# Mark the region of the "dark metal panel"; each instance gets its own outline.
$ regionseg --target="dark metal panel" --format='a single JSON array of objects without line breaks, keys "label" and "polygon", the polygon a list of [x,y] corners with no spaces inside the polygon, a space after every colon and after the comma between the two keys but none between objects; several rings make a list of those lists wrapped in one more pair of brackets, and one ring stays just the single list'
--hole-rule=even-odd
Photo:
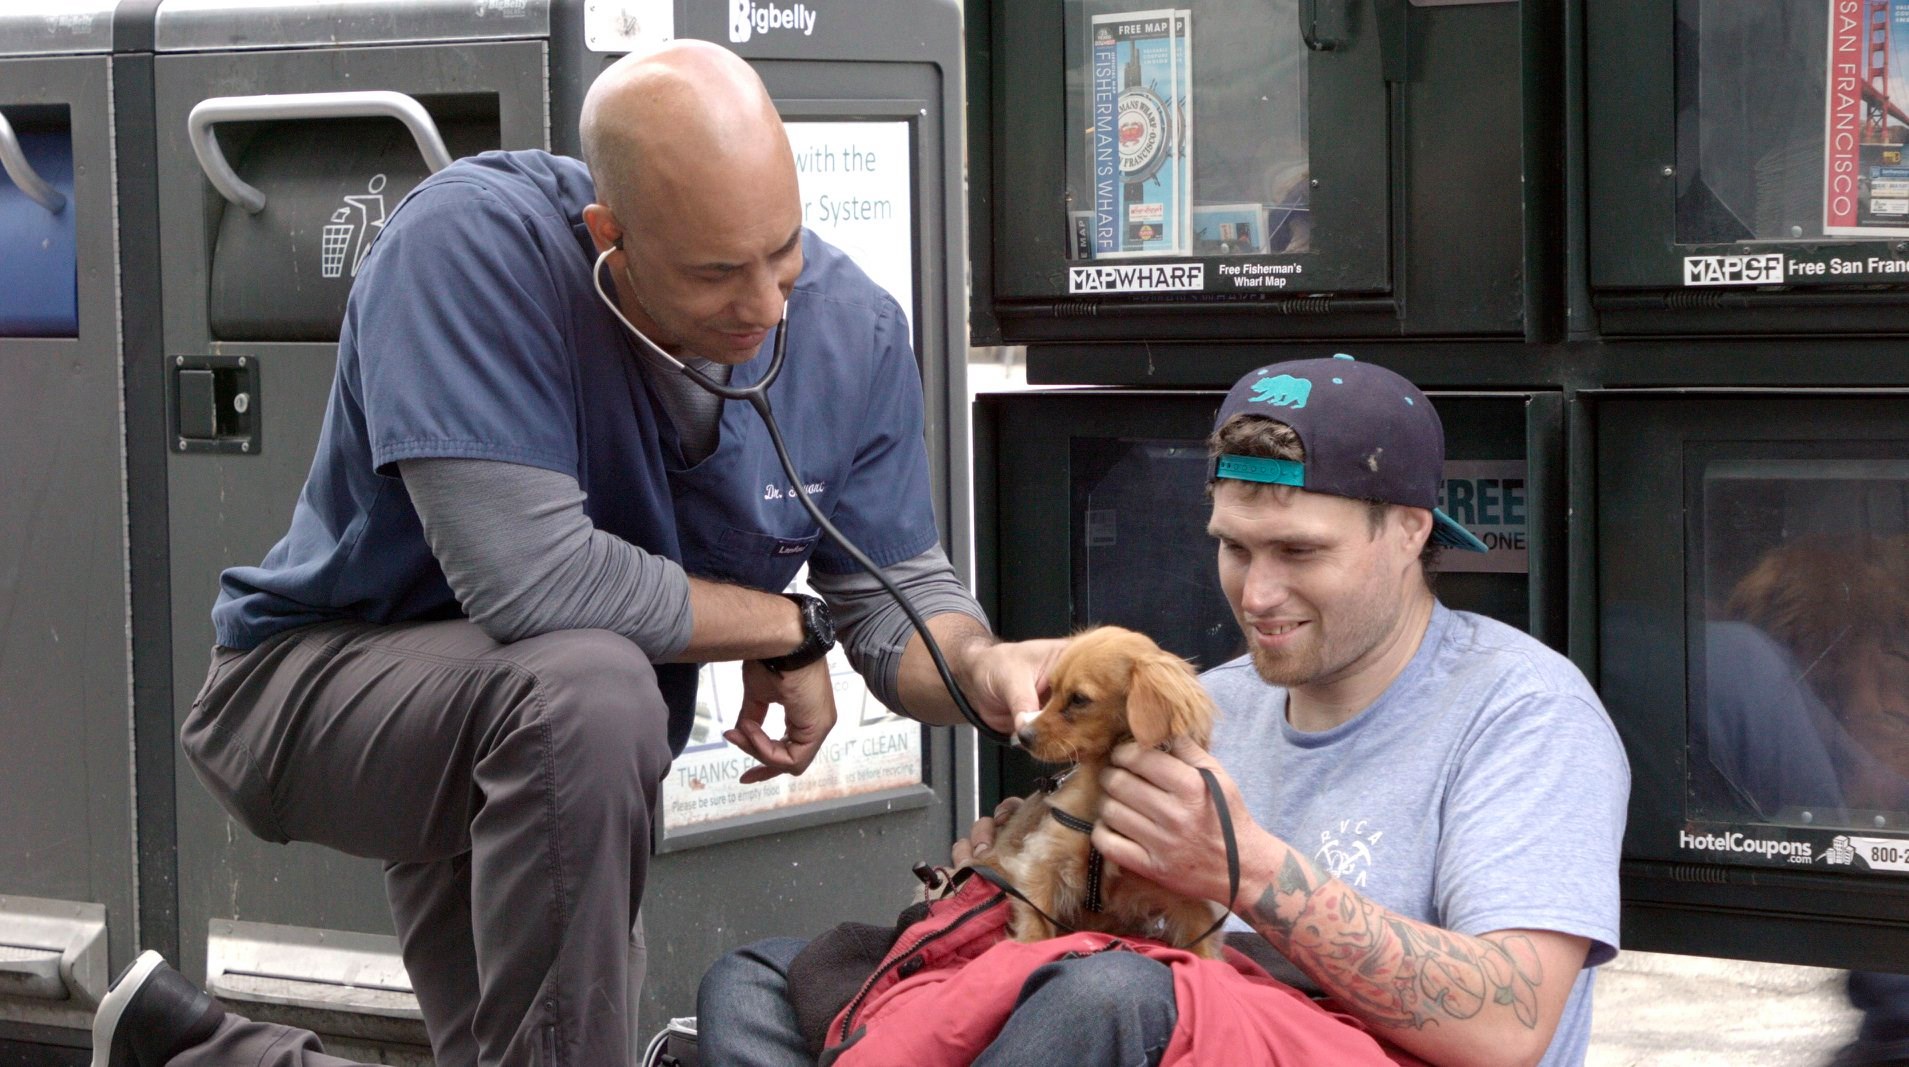
[{"label": "dark metal panel", "polygon": [[1567,180],[1575,109],[1568,106],[1570,78],[1569,0],[1523,0],[1518,4],[1521,44],[1522,153],[1519,177],[1524,209],[1522,216],[1522,276],[1524,331],[1527,341],[1557,340],[1565,328],[1569,253],[1573,245],[1566,235],[1579,231],[1567,227]]},{"label": "dark metal panel", "polygon": [[1596,286],[1647,286],[1663,283],[1659,276],[1674,225],[1675,99],[1673,46],[1674,0],[1631,0],[1625,3],[1585,3],[1586,135],[1588,142],[1588,240],[1591,281]]},{"label": "dark metal panel", "polygon": [[1590,297],[1589,267],[1585,236],[1588,232],[1586,135],[1585,0],[1558,0],[1563,9],[1562,25],[1554,32],[1561,47],[1560,71],[1562,98],[1562,175],[1560,180],[1562,216],[1537,224],[1562,229],[1557,238],[1562,245],[1564,283],[1562,312],[1566,336],[1572,340],[1587,339],[1596,327]]},{"label": "dark metal panel", "polygon": [[1332,342],[1053,344],[1028,349],[1029,382],[1060,385],[1091,381],[1102,385],[1225,388],[1245,371],[1268,360],[1328,356],[1341,351],[1388,366],[1425,388],[1533,389],[1662,386],[1827,387],[1909,385],[1909,361],[1900,338],[1881,336],[1756,337],[1695,339],[1675,338],[1535,344],[1492,340],[1347,340]]},{"label": "dark metal panel", "polygon": [[[263,394],[271,399],[260,454],[173,454],[167,467],[171,581],[169,730],[174,736],[205,673],[212,638],[209,614],[221,568],[257,562],[283,533],[313,453],[335,368],[335,342],[263,344],[212,340],[207,298],[214,239],[225,204],[204,179],[186,138],[186,114],[199,100],[215,96],[380,88],[424,97],[494,93],[497,127],[493,146],[526,148],[546,145],[545,50],[541,41],[514,41],[455,45],[160,56],[155,62],[161,236],[165,253],[164,356],[244,356],[257,362]],[[391,932],[379,864],[308,845],[274,846],[258,841],[221,811],[190,774],[177,780],[181,970],[196,976],[204,974],[207,920],[228,918],[379,933]]]},{"label": "dark metal panel", "polygon": [[74,338],[0,338],[0,448],[9,469],[0,503],[0,781],[7,782],[4,831],[0,833],[0,893],[104,904],[108,910],[110,955],[123,959],[136,943],[132,809],[131,701],[121,443],[119,314],[114,241],[110,60],[103,56],[16,59],[0,62],[0,108],[43,104],[62,116],[73,150],[74,190],[64,207],[76,220],[78,331]]},{"label": "dark metal panel", "polygon": [[591,51],[586,42],[585,8],[596,0],[552,0],[550,48],[550,95],[549,106],[551,151],[580,159],[581,149],[578,121],[584,96],[597,75],[621,55]]},{"label": "dark metal panel", "polygon": [[993,231],[996,193],[993,131],[1003,122],[1002,99],[998,86],[1002,73],[994,62],[993,42],[999,18],[992,0],[966,0],[963,7],[966,50],[966,156],[964,177],[972,176],[967,185],[969,270],[968,310],[969,343],[975,346],[1002,345],[1002,329],[994,314]]},{"label": "dark metal panel", "polygon": [[179,949],[172,686],[170,651],[170,605],[163,386],[161,299],[164,282],[160,266],[152,43],[154,12],[160,0],[122,0],[115,11],[113,72],[123,352],[122,375],[134,697],[134,753],[137,788],[138,948],[152,948],[175,960]]},{"label": "dark metal panel", "polygon": [[1872,922],[1825,922],[1809,916],[1810,909],[1820,906],[1817,897],[1802,903],[1797,914],[1781,915],[1762,909],[1731,910],[1705,905],[1694,892],[1686,901],[1669,903],[1637,898],[1631,882],[1626,881],[1621,926],[1625,948],[1690,955],[1714,956],[1843,969],[1902,972],[1909,957],[1909,931],[1896,924]]},{"label": "dark metal panel", "polygon": [[1568,655],[1588,679],[1599,678],[1599,651],[1597,639],[1598,587],[1598,547],[1596,515],[1597,462],[1596,457],[1597,438],[1595,421],[1585,399],[1575,391],[1566,394],[1564,451],[1569,482],[1566,497],[1567,631],[1565,645]]},{"label": "dark metal panel", "polygon": [[[170,467],[173,666],[176,713],[174,737],[206,673],[212,641],[209,615],[220,571],[226,566],[256,563],[283,534],[312,456],[334,371],[335,353],[317,345],[247,346],[247,358],[258,361],[263,392],[273,399],[272,417],[264,422],[264,445],[257,456],[222,453],[175,455]],[[309,845],[278,846],[259,840],[227,816],[182,762],[178,778],[177,807],[182,966],[197,974],[204,964],[206,920],[229,918],[329,929],[390,933],[380,864]]]},{"label": "dark metal panel", "polygon": [[1527,139],[1541,136],[1523,123],[1521,15],[1524,7],[1497,4],[1410,10],[1411,79],[1403,85],[1404,107],[1399,254],[1403,272],[1401,330],[1414,335],[1525,334],[1526,281],[1545,269],[1537,262],[1527,274],[1525,231],[1542,229],[1545,219],[1529,218],[1523,176]]},{"label": "dark metal panel", "polygon": [[549,0],[519,0],[515,3],[490,3],[485,0],[419,0],[371,5],[340,0],[275,0],[267,5],[250,0],[198,1],[186,7],[176,4],[161,9],[155,27],[156,46],[163,52],[199,51],[230,52],[245,49],[308,47],[345,47],[382,44],[457,41],[485,41],[516,37],[541,38],[548,34]]},{"label": "dark metal panel", "polygon": [[1569,499],[1568,452],[1565,435],[1565,397],[1560,391],[1531,394],[1526,400],[1527,526],[1530,611],[1530,633],[1553,648],[1568,654],[1568,607],[1569,517],[1574,514]]}]

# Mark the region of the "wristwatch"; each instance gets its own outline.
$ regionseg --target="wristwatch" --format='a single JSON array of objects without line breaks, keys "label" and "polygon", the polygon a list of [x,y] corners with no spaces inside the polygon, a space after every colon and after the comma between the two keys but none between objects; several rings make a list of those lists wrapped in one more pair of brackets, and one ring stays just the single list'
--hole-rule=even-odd
[{"label": "wristwatch", "polygon": [[818,598],[803,594],[786,593],[782,594],[798,606],[803,630],[803,642],[786,655],[761,660],[762,665],[777,675],[805,667],[824,657],[835,646],[835,633],[832,616],[826,603]]}]

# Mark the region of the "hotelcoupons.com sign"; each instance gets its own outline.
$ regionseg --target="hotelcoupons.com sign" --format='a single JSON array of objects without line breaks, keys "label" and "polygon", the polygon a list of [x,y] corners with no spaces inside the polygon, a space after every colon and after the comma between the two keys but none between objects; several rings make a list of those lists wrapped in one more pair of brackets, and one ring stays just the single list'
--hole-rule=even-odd
[{"label": "hotelcoupons.com sign", "polygon": [[754,36],[779,31],[798,32],[805,36],[813,36],[818,16],[814,9],[803,3],[784,5],[753,0],[730,0],[729,40],[733,43],[746,43]]}]

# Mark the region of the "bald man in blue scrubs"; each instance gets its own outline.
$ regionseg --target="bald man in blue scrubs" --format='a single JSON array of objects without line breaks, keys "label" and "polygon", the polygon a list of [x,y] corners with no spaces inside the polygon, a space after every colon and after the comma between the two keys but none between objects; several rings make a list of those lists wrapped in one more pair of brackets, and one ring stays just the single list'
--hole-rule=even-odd
[{"label": "bald man in blue scrubs", "polygon": [[[760,380],[787,302],[788,361],[770,393],[796,466],[823,512],[912,595],[977,709],[998,729],[1037,704],[1036,684],[1057,642],[999,643],[941,552],[931,502],[918,373],[902,308],[841,253],[804,229],[793,157],[771,100],[748,64],[715,45],[686,41],[609,68],[589,91],[581,124],[587,163],[536,152],[496,152],[458,162],[423,183],[398,207],[358,272],[341,335],[338,371],[314,463],[287,534],[259,565],[226,571],[214,613],[218,648],[182,735],[193,770],[234,817],[266,841],[309,841],[386,862],[388,898],[438,1064],[628,1064],[627,938],[642,891],[658,784],[690,734],[698,663],[744,660],[744,706],[729,739],[760,762],[744,782],[805,771],[836,718],[824,654],[839,631],[851,660],[884,702],[930,724],[960,721],[925,649],[897,606],[819,531],[790,493],[764,427],[744,404],[724,404],[632,339],[591,283],[597,257],[619,310],[674,357],[736,387]],[[96,1020],[97,1064],[335,1063],[308,1033],[238,1019],[148,953],[115,987]],[[805,562],[821,600],[780,594]],[[784,737],[762,729],[768,706],[784,708]]]}]

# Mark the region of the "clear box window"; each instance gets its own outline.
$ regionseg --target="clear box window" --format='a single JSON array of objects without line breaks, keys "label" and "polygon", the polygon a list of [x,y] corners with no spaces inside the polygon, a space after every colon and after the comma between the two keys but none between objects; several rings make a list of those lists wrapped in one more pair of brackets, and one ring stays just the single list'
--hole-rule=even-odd
[{"label": "clear box window", "polygon": [[1725,822],[1769,822],[1900,831],[1909,827],[1909,459],[1719,459],[1706,464],[1701,475],[1701,530],[1694,565],[1702,624],[1692,628],[1690,730],[1691,816]]},{"label": "clear box window", "polygon": [[1179,6],[1075,0],[1066,6],[1068,147],[1065,192],[1069,258],[1077,260],[1151,256],[1223,257],[1312,251],[1308,114],[1308,50],[1300,35],[1297,0],[1228,0]]},{"label": "clear box window", "polygon": [[1070,452],[1073,527],[1072,536],[1074,615],[1077,622],[1120,625],[1150,634],[1165,648],[1209,669],[1243,653],[1244,641],[1219,584],[1214,543],[1206,531],[1212,507],[1204,492],[1208,462],[1204,441],[1075,438]]},{"label": "clear box window", "polygon": [[1676,162],[1677,240],[1686,244],[1909,236],[1909,163],[1903,156],[1909,137],[1909,0],[1866,0],[1854,4],[1815,0],[1678,0],[1676,34],[1677,158]]}]

